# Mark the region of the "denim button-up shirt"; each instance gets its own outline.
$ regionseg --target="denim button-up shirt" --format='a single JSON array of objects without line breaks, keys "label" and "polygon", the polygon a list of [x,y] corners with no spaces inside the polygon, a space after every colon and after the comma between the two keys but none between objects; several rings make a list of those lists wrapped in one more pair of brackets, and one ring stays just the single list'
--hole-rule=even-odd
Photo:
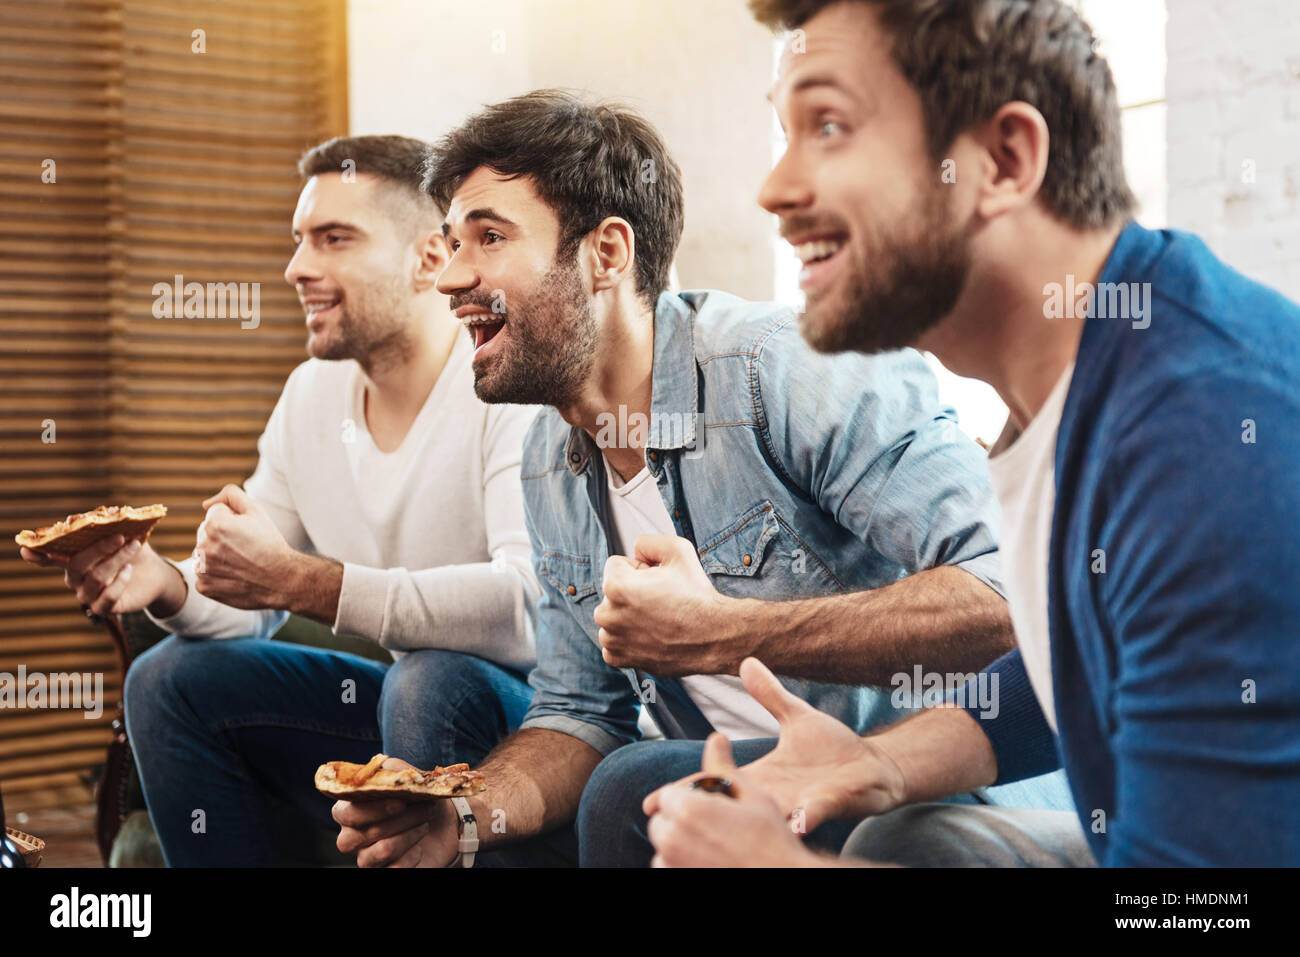
[{"label": "denim button-up shirt", "polygon": [[[793,310],[776,304],[748,302],[715,290],[660,295],[655,312],[652,399],[650,421],[611,415],[601,442],[637,438],[632,430],[643,429],[647,462],[678,535],[692,541],[715,588],[724,595],[772,600],[803,598],[878,588],[939,564],[959,565],[1001,592],[996,540],[997,512],[982,449],[958,430],[954,412],[938,401],[936,382],[921,355],[911,349],[878,355],[816,353],[801,338]],[[543,593],[537,612],[537,665],[529,678],[535,695],[522,726],[553,729],[578,738],[604,754],[638,739],[639,691],[633,669],[618,670],[603,661],[592,613],[602,599],[602,572],[608,556],[605,462],[593,438],[548,407],[539,414],[524,441],[522,480],[534,564]],[[902,717],[888,690],[781,678],[792,692],[861,732]]]}]

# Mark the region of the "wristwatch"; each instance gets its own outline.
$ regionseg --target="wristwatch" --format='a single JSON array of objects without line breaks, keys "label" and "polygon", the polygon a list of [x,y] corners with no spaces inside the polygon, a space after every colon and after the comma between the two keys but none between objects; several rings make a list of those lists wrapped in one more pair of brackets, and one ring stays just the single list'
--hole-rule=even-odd
[{"label": "wristwatch", "polygon": [[479,847],[476,817],[464,797],[452,797],[451,802],[458,818],[458,855],[449,866],[454,867],[469,868],[473,866],[475,855]]}]

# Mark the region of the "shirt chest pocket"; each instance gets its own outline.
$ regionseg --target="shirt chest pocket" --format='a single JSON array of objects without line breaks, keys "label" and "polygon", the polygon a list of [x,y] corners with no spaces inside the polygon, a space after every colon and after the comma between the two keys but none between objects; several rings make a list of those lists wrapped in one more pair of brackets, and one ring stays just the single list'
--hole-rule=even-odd
[{"label": "shirt chest pocket", "polygon": [[546,551],[539,564],[542,574],[571,605],[581,606],[589,617],[598,601],[593,599],[598,594],[599,574],[590,558],[576,556],[557,551]]},{"label": "shirt chest pocket", "polygon": [[[733,588],[723,587],[728,579],[756,579],[770,550],[770,544],[780,531],[778,520],[770,502],[764,500],[698,548],[702,566],[706,572],[720,579],[714,583],[723,591],[731,593]],[[749,586],[743,589],[748,594]]]}]

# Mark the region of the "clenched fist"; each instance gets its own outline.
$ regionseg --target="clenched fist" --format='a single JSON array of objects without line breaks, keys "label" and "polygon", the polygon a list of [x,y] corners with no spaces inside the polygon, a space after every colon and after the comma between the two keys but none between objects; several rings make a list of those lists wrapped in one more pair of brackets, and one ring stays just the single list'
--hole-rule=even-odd
[{"label": "clenched fist", "polygon": [[687,539],[660,535],[643,535],[636,540],[633,559],[611,555],[604,568],[604,598],[593,614],[605,662],[617,668],[639,667],[665,677],[701,674],[733,673],[744,656],[730,640],[734,600],[718,593],[701,565],[695,547]]},{"label": "clenched fist", "polygon": [[207,513],[197,532],[195,554],[196,589],[203,595],[237,608],[256,609],[288,607],[284,585],[290,578],[296,554],[264,511],[238,486],[226,485],[221,492],[202,503]]}]

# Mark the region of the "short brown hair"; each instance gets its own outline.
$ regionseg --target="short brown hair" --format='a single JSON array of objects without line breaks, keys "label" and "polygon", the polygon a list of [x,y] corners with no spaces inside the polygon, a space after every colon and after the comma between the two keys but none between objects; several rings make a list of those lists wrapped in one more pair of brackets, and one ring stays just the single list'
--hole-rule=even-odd
[{"label": "short brown hair", "polygon": [[414,228],[422,230],[436,226],[436,211],[421,185],[422,166],[430,144],[422,140],[398,135],[363,135],[350,137],[335,137],[308,150],[299,160],[298,171],[304,180],[320,174],[351,172],[376,176],[394,189],[392,194],[404,201],[395,209]]},{"label": "short brown hair", "polygon": [[556,259],[573,253],[582,239],[609,215],[624,218],[634,230],[636,290],[651,305],[668,285],[671,266],[683,229],[683,192],[680,171],[656,129],[640,115],[621,105],[590,102],[564,90],[537,90],[485,108],[437,142],[430,151],[423,186],[444,214],[461,183],[477,169],[484,166],[506,177],[532,177],[539,195],[557,215],[562,230]]},{"label": "short brown hair", "polygon": [[1093,30],[1074,9],[1059,0],[749,0],[754,17],[772,29],[796,29],[824,9],[840,2],[866,3],[875,8],[890,35],[892,59],[922,100],[929,147],[937,162],[960,133],[992,117],[1005,103],[1024,100],[1042,113],[1050,133],[1049,157],[1039,197],[1052,215],[1075,228],[1099,228],[1129,217],[1136,205],[1123,168],[1121,124],[1115,85],[1107,62],[1097,54]]}]

